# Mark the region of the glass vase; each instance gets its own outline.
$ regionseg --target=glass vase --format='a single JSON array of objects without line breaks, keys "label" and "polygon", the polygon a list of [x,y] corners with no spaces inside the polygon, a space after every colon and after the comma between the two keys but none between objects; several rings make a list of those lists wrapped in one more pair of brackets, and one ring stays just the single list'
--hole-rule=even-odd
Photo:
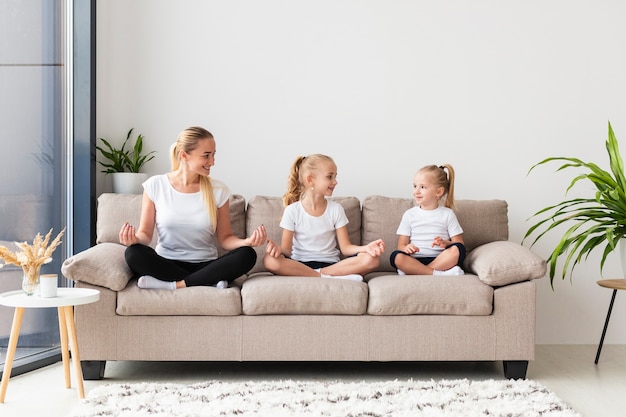
[{"label": "glass vase", "polygon": [[40,266],[23,266],[23,271],[24,271],[22,283],[22,289],[25,294],[29,296],[34,295],[37,291],[39,286],[40,270]]}]

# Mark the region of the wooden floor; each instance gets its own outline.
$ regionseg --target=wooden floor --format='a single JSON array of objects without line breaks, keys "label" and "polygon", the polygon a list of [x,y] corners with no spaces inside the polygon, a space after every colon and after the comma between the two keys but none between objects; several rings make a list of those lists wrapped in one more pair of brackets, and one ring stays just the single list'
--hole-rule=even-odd
[{"label": "wooden floor", "polygon": [[[144,381],[161,382],[192,383],[211,379],[234,380],[293,379],[312,379],[316,380],[335,379],[359,380],[416,379],[455,379],[459,378],[480,379],[502,378],[502,363],[377,363],[371,364],[355,363],[189,363],[112,362],[107,364],[104,381],[85,381],[85,392],[101,384]],[[594,364],[597,345],[537,345],[536,360],[529,365],[528,378],[542,383],[585,417],[620,417],[626,414],[626,345],[605,345],[598,365]],[[62,365],[58,363],[11,379],[7,391],[5,403],[0,405],[0,417],[68,416],[79,403],[75,384],[69,389],[65,389]]]}]

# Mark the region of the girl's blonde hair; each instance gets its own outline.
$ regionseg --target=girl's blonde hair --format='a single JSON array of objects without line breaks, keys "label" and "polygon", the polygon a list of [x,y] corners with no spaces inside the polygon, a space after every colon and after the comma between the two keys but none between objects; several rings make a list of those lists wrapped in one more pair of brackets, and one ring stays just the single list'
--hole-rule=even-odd
[{"label": "girl's blonde hair", "polygon": [[306,179],[307,176],[317,171],[322,163],[334,163],[333,159],[327,155],[319,154],[314,154],[307,156],[298,156],[292,165],[288,179],[287,191],[283,196],[283,203],[285,207],[301,199],[305,191]]},{"label": "girl's blonde hair", "polygon": [[454,183],[455,175],[454,170],[450,164],[445,164],[439,166],[433,165],[423,166],[418,172],[424,173],[430,176],[437,187],[443,187],[446,198],[444,204],[447,208],[455,209],[454,198]]},{"label": "girl's blonde hair", "polygon": [[[201,127],[193,126],[184,130],[179,134],[175,143],[171,146],[170,155],[172,171],[176,171],[179,168],[181,159],[180,154],[182,151],[189,153],[197,148],[199,141],[209,139],[214,140],[213,135],[207,130]],[[217,207],[213,191],[213,187],[209,176],[200,176],[200,189],[208,211],[213,227],[214,232],[217,225]]]}]

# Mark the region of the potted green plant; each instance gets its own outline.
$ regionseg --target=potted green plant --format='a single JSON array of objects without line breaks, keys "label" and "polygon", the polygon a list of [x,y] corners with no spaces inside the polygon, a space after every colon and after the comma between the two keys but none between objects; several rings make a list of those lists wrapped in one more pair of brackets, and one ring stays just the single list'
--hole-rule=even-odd
[{"label": "potted green plant", "polygon": [[126,148],[129,143],[134,128],[131,128],[128,132],[125,140],[120,148],[114,147],[110,142],[103,138],[100,139],[105,147],[95,146],[105,160],[106,161],[98,161],[104,168],[101,172],[111,174],[113,179],[113,192],[119,193],[138,194],[142,192],[141,185],[148,175],[140,171],[146,163],[153,159],[155,151],[152,151],[146,154],[143,153],[143,135],[139,134],[136,139],[132,147]]},{"label": "potted green plant", "polygon": [[[531,246],[548,233],[562,227],[567,227],[548,259],[550,282],[554,288],[554,278],[557,268],[557,262],[560,258],[564,259],[561,276],[563,280],[569,269],[570,279],[575,266],[584,261],[595,248],[603,248],[599,271],[602,272],[607,256],[620,246],[622,253],[626,245],[621,243],[626,235],[626,181],[623,162],[619,150],[617,139],[609,121],[608,128],[608,137],[606,144],[609,160],[610,171],[606,171],[594,163],[568,157],[553,157],[545,159],[530,168],[529,173],[538,166],[556,161],[565,162],[558,168],[558,172],[568,168],[583,168],[589,172],[576,175],[567,188],[566,193],[581,181],[587,181],[595,187],[595,196],[588,198],[574,198],[563,201],[540,210],[531,217],[543,217],[528,229],[523,240],[536,233]],[[622,267],[626,274],[626,266],[622,255]]]}]

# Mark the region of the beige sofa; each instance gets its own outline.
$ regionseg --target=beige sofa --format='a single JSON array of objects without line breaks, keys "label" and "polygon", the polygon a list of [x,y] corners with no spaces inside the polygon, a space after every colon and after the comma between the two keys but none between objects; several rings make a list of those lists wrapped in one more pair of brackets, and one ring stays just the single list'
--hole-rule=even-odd
[{"label": "beige sofa", "polygon": [[[66,259],[61,272],[81,287],[98,289],[102,293],[99,302],[75,308],[81,358],[86,379],[103,378],[106,361],[132,360],[145,361],[503,361],[505,377],[525,378],[528,361],[534,359],[535,339],[535,279],[545,276],[546,262],[521,245],[508,241],[507,202],[499,200],[480,201],[462,200],[457,202],[457,211],[468,252],[464,276],[398,276],[390,266],[389,255],[396,245],[395,232],[403,212],[414,204],[411,199],[370,196],[361,201],[353,197],[333,197],[346,209],[351,239],[354,243],[383,238],[388,245],[379,270],[367,276],[365,283],[341,280],[273,276],[264,270],[262,262],[265,247],[257,248],[258,261],[248,275],[240,278],[229,288],[197,287],[178,290],[140,290],[123,258],[124,246],[117,243],[119,228],[126,220],[138,224],[142,196],[103,194],[98,198],[96,246]],[[247,204],[241,196],[233,195],[230,202],[231,219],[234,232],[240,236],[260,224],[265,225],[271,238],[280,240],[279,220],[282,212],[281,198],[255,196]]]}]

